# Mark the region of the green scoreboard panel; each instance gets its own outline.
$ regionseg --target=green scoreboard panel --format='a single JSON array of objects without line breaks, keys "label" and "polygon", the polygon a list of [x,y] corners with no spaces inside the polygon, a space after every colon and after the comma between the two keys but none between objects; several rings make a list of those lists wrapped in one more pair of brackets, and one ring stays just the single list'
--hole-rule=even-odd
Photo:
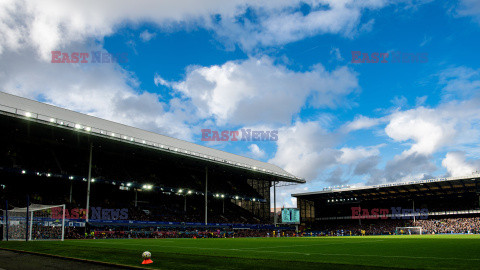
[{"label": "green scoreboard panel", "polygon": [[282,223],[289,224],[300,224],[300,213],[299,209],[295,208],[284,208],[281,213],[282,219]]}]

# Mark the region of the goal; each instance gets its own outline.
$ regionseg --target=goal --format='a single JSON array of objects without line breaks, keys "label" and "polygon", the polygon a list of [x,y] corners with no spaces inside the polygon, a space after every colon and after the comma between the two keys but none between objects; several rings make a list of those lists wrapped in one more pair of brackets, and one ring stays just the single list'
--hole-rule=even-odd
[{"label": "goal", "polygon": [[3,212],[3,219],[4,223],[3,236],[3,241],[16,240],[64,240],[65,228],[65,205],[45,205],[33,204],[28,207],[22,208],[16,208],[9,210]]},{"label": "goal", "polygon": [[422,227],[396,227],[395,233],[398,235],[422,235]]}]

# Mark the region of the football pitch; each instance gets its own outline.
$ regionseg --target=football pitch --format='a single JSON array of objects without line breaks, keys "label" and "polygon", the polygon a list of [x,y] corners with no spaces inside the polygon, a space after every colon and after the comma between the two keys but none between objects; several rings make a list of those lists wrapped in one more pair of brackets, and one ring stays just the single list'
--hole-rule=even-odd
[{"label": "football pitch", "polygon": [[480,235],[424,235],[418,236],[313,237],[309,238],[254,238],[222,239],[126,239],[68,240],[64,241],[0,242],[0,247],[55,255],[141,267],[141,255],[143,251],[151,251],[154,263],[145,267],[157,269],[376,269],[397,268],[420,269],[480,269]]}]

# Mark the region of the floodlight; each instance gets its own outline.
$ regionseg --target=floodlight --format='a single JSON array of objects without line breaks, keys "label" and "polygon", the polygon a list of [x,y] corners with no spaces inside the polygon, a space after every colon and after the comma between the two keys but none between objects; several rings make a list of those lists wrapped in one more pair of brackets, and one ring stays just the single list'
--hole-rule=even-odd
[{"label": "floodlight", "polygon": [[190,190],[186,193],[188,194],[192,194],[192,191]]},{"label": "floodlight", "polygon": [[178,193],[182,193],[183,191],[184,190],[180,189],[179,188]]},{"label": "floodlight", "polygon": [[224,194],[222,194],[221,197],[224,198]]},{"label": "floodlight", "polygon": [[91,129],[90,127],[86,127],[85,129],[88,133],[89,131],[90,133]]},{"label": "floodlight", "polygon": [[50,118],[50,120],[48,120],[52,123],[55,123],[56,120],[54,118]]},{"label": "floodlight", "polygon": [[91,180],[92,183],[96,181],[95,180],[93,177]]},{"label": "floodlight", "polygon": [[235,199],[238,200],[240,198],[237,196],[235,196]]},{"label": "floodlight", "polygon": [[116,133],[111,133],[111,137],[112,135],[114,138],[115,134]]},{"label": "floodlight", "polygon": [[70,176],[69,179],[72,180],[74,179],[74,176]]},{"label": "floodlight", "polygon": [[253,199],[254,203],[256,200],[254,197]]},{"label": "floodlight", "polygon": [[81,127],[81,125],[79,124],[75,124],[75,128],[78,129],[82,128]]},{"label": "floodlight", "polygon": [[30,117],[33,115],[29,112],[26,112],[25,115],[26,117]]},{"label": "floodlight", "polygon": [[130,187],[132,184],[133,183],[127,183],[127,187]]},{"label": "floodlight", "polygon": [[27,172],[24,170],[22,170],[21,173],[24,174]]}]

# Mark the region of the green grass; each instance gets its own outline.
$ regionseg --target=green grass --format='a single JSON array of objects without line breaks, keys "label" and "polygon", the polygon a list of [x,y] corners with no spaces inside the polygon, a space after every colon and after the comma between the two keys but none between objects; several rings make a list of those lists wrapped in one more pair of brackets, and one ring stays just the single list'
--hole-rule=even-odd
[{"label": "green grass", "polygon": [[151,252],[154,263],[148,267],[164,269],[326,269],[377,269],[394,268],[449,269],[480,269],[480,235],[425,235],[423,236],[383,236],[349,237],[293,238],[254,238],[232,239],[156,239],[88,240],[67,240],[63,242],[51,241],[23,242],[0,242],[0,247],[28,251],[129,265],[140,266],[142,252],[147,250]]}]

